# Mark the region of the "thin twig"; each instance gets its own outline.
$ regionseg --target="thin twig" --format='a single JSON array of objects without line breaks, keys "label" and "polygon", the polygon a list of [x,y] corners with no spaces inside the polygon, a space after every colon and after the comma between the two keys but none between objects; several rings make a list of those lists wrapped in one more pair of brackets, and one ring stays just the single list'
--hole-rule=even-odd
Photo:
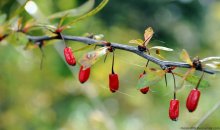
[{"label": "thin twig", "polygon": [[[167,61],[161,60],[145,53],[146,52],[139,51],[137,47],[133,46],[131,46],[123,44],[115,43],[111,42],[111,45],[113,48],[128,51],[134,53],[152,62],[158,65],[163,69],[165,69],[172,66],[183,68],[191,68],[191,65],[187,64],[188,63],[181,62]],[[105,44],[103,44],[104,41],[95,40],[90,38],[77,36],[62,35],[63,37],[63,39],[68,40],[81,42],[89,45],[94,44],[95,44],[98,46],[105,46]],[[58,36],[51,37],[47,36],[32,36],[28,35],[28,39],[34,43],[41,42],[39,41],[44,41],[56,39],[62,39],[62,37]],[[206,68],[202,69],[197,68],[198,71],[203,71],[210,74],[214,74],[215,72],[215,71],[207,69]]]}]

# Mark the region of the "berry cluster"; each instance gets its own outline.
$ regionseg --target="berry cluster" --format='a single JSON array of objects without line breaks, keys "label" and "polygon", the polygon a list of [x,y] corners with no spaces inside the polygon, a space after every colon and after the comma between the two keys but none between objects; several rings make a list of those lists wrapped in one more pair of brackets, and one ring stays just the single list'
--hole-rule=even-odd
[{"label": "berry cluster", "polygon": [[[190,94],[189,94],[186,102],[186,106],[189,111],[190,112],[194,112],[197,107],[199,100],[200,96],[200,92],[198,89],[199,84],[203,76],[204,75],[202,75],[195,89],[191,90]],[[110,50],[108,47],[109,52],[113,52],[112,69],[111,75],[110,73],[109,76],[109,88],[112,93],[116,92],[119,88],[119,80],[118,73],[117,75],[114,71],[114,51],[111,47]],[[176,86],[174,81],[174,98],[170,101],[169,112],[169,116],[171,120],[175,121],[178,119],[179,115],[179,105],[180,103],[178,99],[176,99],[176,94],[175,90]],[[70,47],[65,47],[64,49],[64,53],[65,59],[68,64],[72,66],[75,66],[76,64],[76,60]],[[89,79],[90,73],[90,67],[85,68],[82,66],[81,65],[79,72],[78,78],[80,82],[80,83],[84,83]],[[149,86],[146,86],[140,89],[140,91],[141,93],[146,94],[150,90]],[[146,72],[145,71],[141,74],[140,74],[139,78],[141,78],[144,76],[146,76]],[[172,70],[169,70],[168,73],[172,73]],[[175,81],[175,78],[174,79]]]},{"label": "berry cluster", "polygon": [[[112,48],[108,48],[109,52],[113,52],[112,70],[112,72],[110,75],[109,73],[109,88],[112,93],[116,92],[119,88],[119,82],[118,73],[117,75],[114,71],[114,53]],[[76,60],[73,53],[71,48],[69,47],[65,47],[64,50],[64,56],[66,61],[69,65],[74,66],[76,65]],[[89,79],[90,73],[90,67],[85,68],[85,67],[82,66],[84,65],[81,65],[78,76],[78,78],[80,82],[80,83],[84,83]]]},{"label": "berry cluster", "polygon": [[[200,97],[200,91],[198,89],[200,83],[202,78],[203,78],[204,72],[203,73],[195,88],[196,89],[191,90],[191,91],[188,96],[186,102],[186,108],[187,108],[189,112],[194,112],[196,109],[198,105]],[[174,91],[174,100],[173,98],[170,102],[169,111],[169,116],[171,120],[176,121],[178,119],[179,113],[179,104],[180,104],[178,99],[176,99],[175,89]]]},{"label": "berry cluster", "polygon": [[[200,96],[200,91],[197,89],[193,89],[189,94],[186,102],[186,106],[189,112],[192,112],[196,110],[199,100]],[[179,113],[179,100],[177,99],[173,99],[170,101],[169,112],[169,116],[171,120],[176,121],[178,119]]]}]

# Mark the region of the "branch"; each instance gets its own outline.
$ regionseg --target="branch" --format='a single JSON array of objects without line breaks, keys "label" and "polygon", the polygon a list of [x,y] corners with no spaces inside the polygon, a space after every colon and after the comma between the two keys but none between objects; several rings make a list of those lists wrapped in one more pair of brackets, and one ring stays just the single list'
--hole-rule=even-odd
[{"label": "branch", "polygon": [[[191,65],[188,64],[183,62],[165,61],[159,59],[145,53],[146,52],[139,51],[137,47],[133,46],[111,42],[111,46],[116,49],[118,49],[131,52],[136,54],[158,65],[163,69],[165,69],[169,67],[176,66],[174,67],[187,68],[191,68]],[[95,44],[98,46],[104,46],[106,45],[102,43],[105,41],[101,41],[85,37],[76,36],[62,35],[65,40],[76,41],[84,43],[89,45],[94,44]],[[59,36],[50,37],[48,36],[32,36],[28,35],[28,39],[31,41],[36,44],[40,42],[49,40],[58,39],[63,39]],[[204,68],[200,69],[201,68],[196,68],[196,70],[201,71],[203,71],[210,74],[214,74],[215,72],[215,71]]]}]

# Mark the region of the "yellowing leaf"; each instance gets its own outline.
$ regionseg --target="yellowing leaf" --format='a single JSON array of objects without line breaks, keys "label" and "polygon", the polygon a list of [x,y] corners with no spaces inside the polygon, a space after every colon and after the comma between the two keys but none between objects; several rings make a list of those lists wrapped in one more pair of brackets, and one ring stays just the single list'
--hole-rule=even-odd
[{"label": "yellowing leaf", "polygon": [[154,33],[153,29],[150,27],[149,27],[145,30],[144,37],[145,41],[144,42],[144,46],[146,46],[148,44]]},{"label": "yellowing leaf", "polygon": [[144,42],[142,39],[138,39],[134,40],[130,40],[129,43],[137,44],[138,45],[142,46]]},{"label": "yellowing leaf", "polygon": [[184,49],[183,49],[180,55],[180,58],[185,62],[191,65],[192,67],[193,64],[186,50]]},{"label": "yellowing leaf", "polygon": [[166,51],[173,51],[173,49],[161,46],[154,46],[149,49],[154,49]]},{"label": "yellowing leaf", "polygon": [[104,47],[100,48],[94,51],[89,52],[84,55],[83,56],[79,61],[79,62],[83,67],[83,69],[86,69],[90,67],[97,62],[99,58],[107,53],[107,47]]}]

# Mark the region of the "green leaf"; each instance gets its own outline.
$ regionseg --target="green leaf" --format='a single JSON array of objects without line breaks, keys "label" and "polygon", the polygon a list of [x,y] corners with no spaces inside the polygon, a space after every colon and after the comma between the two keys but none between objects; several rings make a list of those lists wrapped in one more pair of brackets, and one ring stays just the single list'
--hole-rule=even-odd
[{"label": "green leaf", "polygon": [[13,32],[15,33],[11,33],[6,39],[9,44],[18,45],[26,45],[24,44],[28,43],[28,41],[29,41],[27,36],[24,34],[20,32]]},{"label": "green leaf", "polygon": [[73,21],[66,25],[66,26],[70,26],[84,19],[94,15],[98,12],[107,4],[109,0],[103,0],[96,8],[85,14],[80,17],[77,18],[73,20]]},{"label": "green leaf", "polygon": [[143,88],[147,86],[149,87],[155,84],[161,80],[165,74],[165,71],[164,70],[148,69],[144,71],[146,71],[146,74],[141,77],[138,81],[138,83],[136,87],[138,89],[139,89]]},{"label": "green leaf", "polygon": [[[191,83],[191,84],[196,86],[200,78],[200,77],[193,75],[189,75],[186,77],[186,81],[190,83]],[[209,82],[205,80],[201,80],[199,87],[200,88],[204,88],[209,87]],[[174,74],[180,77],[181,77],[185,76],[183,74],[175,73]]]},{"label": "green leaf", "polygon": [[91,10],[95,3],[95,0],[88,0],[86,3],[77,8],[68,10],[55,13],[49,16],[49,19],[60,18],[65,16],[68,17],[80,16],[84,14],[90,10]]},{"label": "green leaf", "polygon": [[24,8],[27,3],[29,0],[26,0],[20,7],[13,11],[13,13],[9,18],[9,19],[13,19],[14,18],[18,16],[16,15],[18,15],[25,10],[24,9]]}]

